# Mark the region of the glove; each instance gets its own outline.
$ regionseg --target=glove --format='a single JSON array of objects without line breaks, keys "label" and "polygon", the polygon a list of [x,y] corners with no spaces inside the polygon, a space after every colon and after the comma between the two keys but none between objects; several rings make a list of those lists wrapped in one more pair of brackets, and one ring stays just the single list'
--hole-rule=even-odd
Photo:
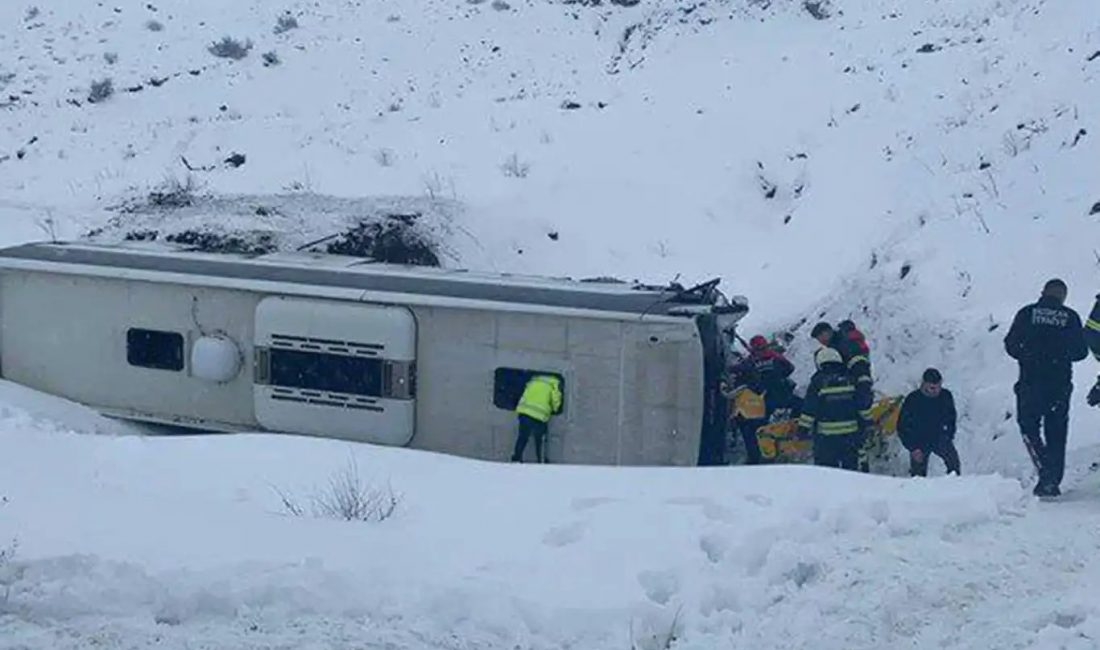
[{"label": "glove", "polygon": [[1087,395],[1087,402],[1089,406],[1095,406],[1100,405],[1100,378],[1099,376],[1097,382]]}]

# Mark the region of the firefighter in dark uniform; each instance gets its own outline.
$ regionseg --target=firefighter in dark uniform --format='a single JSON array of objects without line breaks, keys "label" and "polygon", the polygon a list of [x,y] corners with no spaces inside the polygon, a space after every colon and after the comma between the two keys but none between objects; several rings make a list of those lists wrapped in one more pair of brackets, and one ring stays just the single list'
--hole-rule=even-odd
[{"label": "firefighter in dark uniform", "polygon": [[873,382],[870,359],[870,352],[864,335],[856,327],[853,321],[845,320],[840,323],[836,329],[826,322],[818,322],[811,331],[811,337],[817,340],[823,347],[830,347],[838,351],[854,382],[868,384],[866,394],[873,395]]},{"label": "firefighter in dark uniform", "polygon": [[[838,340],[837,346],[852,378],[858,389],[857,393],[862,399],[860,405],[862,418],[870,420],[874,398],[873,381],[869,347],[863,334],[850,319],[838,323],[836,336]],[[859,471],[866,473],[870,471],[870,457],[876,444],[882,443],[881,439],[873,439],[869,434],[859,452]],[[869,427],[868,434],[873,433]]]},{"label": "firefighter in dark uniform", "polygon": [[832,347],[823,347],[815,354],[815,362],[818,368],[809,385],[799,420],[799,428],[803,435],[812,436],[814,461],[817,465],[857,471],[859,450],[864,440],[867,424],[861,413],[862,393],[866,388],[859,387],[851,378],[840,353]]},{"label": "firefighter in dark uniform", "polygon": [[[852,381],[858,389],[857,393],[860,398],[861,417],[865,420],[870,420],[874,399],[873,381],[869,347],[863,334],[856,326],[852,320],[844,320],[839,323],[836,329],[825,322],[820,322],[811,330],[811,336],[824,346],[833,348],[840,353],[842,362],[846,367]],[[870,472],[870,448],[877,442],[868,437],[859,451],[859,472]]]},{"label": "firefighter in dark uniform", "polygon": [[[1087,344],[1096,360],[1100,362],[1100,295],[1097,295],[1096,301],[1085,325],[1085,336]],[[1100,376],[1088,395],[1087,401],[1090,406],[1095,406],[1100,405]]]},{"label": "firefighter in dark uniform", "polygon": [[838,349],[854,380],[858,383],[873,384],[869,347],[863,334],[851,320],[845,320],[838,324],[836,335],[837,344],[833,346]]},{"label": "firefighter in dark uniform", "polygon": [[1017,398],[1017,419],[1027,450],[1038,471],[1039,479],[1034,491],[1037,496],[1058,496],[1064,473],[1070,399],[1072,392],[1072,364],[1087,358],[1088,350],[1080,317],[1075,311],[1065,305],[1068,289],[1063,281],[1055,279],[1046,283],[1039,301],[1024,307],[1016,315],[1010,330],[1004,340],[1006,352],[1019,363],[1019,379],[1015,387]]}]

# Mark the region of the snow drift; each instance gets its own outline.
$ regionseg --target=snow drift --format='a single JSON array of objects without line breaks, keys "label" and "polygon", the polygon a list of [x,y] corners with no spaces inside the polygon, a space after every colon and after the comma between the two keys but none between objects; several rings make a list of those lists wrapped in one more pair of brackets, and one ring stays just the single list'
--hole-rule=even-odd
[{"label": "snow drift", "polygon": [[[282,436],[95,437],[6,408],[1,419],[0,490],[11,499],[0,514],[0,539],[19,538],[20,563],[2,577],[8,596],[0,607],[0,647],[195,647],[290,647],[305,642],[344,648],[367,642],[383,647],[510,648],[665,648],[673,636],[677,648],[750,647],[770,648],[1003,647],[1057,640],[1071,644],[1096,633],[1100,612],[1087,590],[1100,571],[1093,541],[1085,535],[1066,538],[1067,525],[1096,533],[1100,522],[1094,496],[1058,505],[1035,504],[1015,481],[995,477],[906,481],[806,467],[697,470],[536,467],[474,462],[437,455]],[[326,480],[353,455],[365,481],[390,482],[401,497],[395,516],[375,525],[303,519],[286,515],[276,489],[300,493]],[[1075,480],[1085,473],[1083,494],[1098,488],[1097,476],[1077,467]]]}]

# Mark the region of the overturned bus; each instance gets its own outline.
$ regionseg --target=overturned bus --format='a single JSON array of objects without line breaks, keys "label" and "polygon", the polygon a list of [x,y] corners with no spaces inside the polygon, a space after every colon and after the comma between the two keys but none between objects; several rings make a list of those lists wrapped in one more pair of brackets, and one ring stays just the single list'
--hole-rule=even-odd
[{"label": "overturned bus", "polygon": [[563,383],[564,411],[552,422],[546,450],[552,463],[658,465],[721,464],[726,446],[724,402],[718,391],[728,337],[747,309],[744,299],[727,300],[712,281],[693,288],[640,286],[612,281],[579,281],[380,264],[358,258],[305,252],[244,255],[199,252],[180,245],[141,242],[107,243],[33,243],[0,250],[0,373],[5,379],[84,404],[115,417],[221,432],[268,431],[321,436],[433,451],[486,460],[508,460],[515,436],[514,408],[528,378],[535,373],[557,375]]}]

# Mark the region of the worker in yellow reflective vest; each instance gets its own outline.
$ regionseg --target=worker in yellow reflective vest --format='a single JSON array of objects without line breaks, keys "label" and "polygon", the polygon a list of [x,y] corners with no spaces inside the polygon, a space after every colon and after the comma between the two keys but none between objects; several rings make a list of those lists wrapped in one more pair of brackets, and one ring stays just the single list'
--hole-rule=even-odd
[{"label": "worker in yellow reflective vest", "polygon": [[536,375],[528,381],[516,409],[518,421],[518,434],[511,462],[521,462],[529,438],[534,436],[537,462],[542,463],[546,462],[544,451],[544,439],[547,433],[549,422],[553,416],[561,412],[563,399],[560,378],[550,375]]},{"label": "worker in yellow reflective vest", "polygon": [[751,368],[742,365],[737,368],[728,382],[723,382],[723,394],[727,397],[729,406],[729,421],[731,425],[731,432],[739,433],[745,448],[745,463],[751,465],[764,463],[756,431],[768,422],[765,392],[761,385],[758,374]]}]

